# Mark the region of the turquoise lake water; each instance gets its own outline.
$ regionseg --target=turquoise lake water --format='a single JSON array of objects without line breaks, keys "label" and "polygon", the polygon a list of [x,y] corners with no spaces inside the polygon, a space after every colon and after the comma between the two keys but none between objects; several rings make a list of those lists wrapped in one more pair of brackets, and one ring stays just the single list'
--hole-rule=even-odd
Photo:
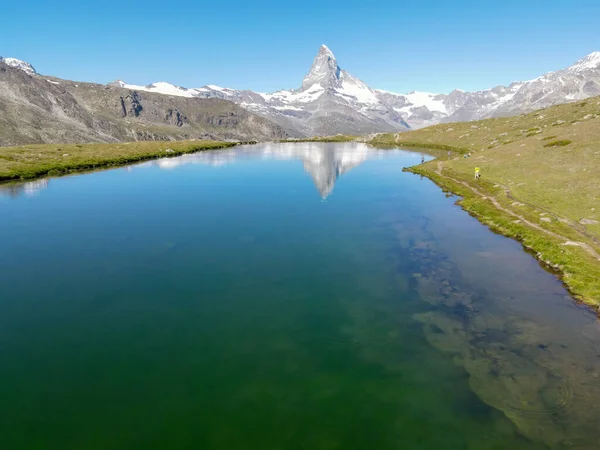
[{"label": "turquoise lake water", "polygon": [[517,243],[489,231],[428,180],[401,170],[420,161],[421,153],[401,150],[378,150],[362,144],[299,143],[246,146],[154,161],[124,168],[0,187],[0,448],[5,450],[258,449],[380,449],[600,449],[600,327],[594,315],[575,304],[559,280],[545,270]]}]

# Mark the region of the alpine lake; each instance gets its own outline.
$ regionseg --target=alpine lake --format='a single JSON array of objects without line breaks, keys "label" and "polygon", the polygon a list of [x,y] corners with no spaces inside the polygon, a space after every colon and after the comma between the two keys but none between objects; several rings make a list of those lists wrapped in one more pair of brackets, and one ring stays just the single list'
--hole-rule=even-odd
[{"label": "alpine lake", "polygon": [[557,277],[543,269],[517,242],[495,234],[466,213],[430,181],[401,170],[421,161],[421,151],[381,150],[358,143],[297,143],[244,146],[163,159],[106,171],[0,186],[0,448],[6,450],[123,450],[140,449],[309,450],[464,449],[475,450],[600,449],[600,325],[595,315],[574,302]]}]

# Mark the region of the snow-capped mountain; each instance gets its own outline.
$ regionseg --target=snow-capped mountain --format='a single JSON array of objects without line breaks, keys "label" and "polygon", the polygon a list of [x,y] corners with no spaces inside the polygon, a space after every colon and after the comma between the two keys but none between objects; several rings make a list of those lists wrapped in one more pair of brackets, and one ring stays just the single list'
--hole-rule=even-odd
[{"label": "snow-capped mountain", "polygon": [[474,92],[454,91],[449,94],[418,92],[400,94],[371,88],[363,82],[340,68],[333,53],[324,44],[320,49],[309,72],[304,78],[298,90],[283,90],[271,94],[259,93],[247,90],[236,90],[210,85],[194,89],[187,89],[162,82],[144,86],[130,85],[120,81],[115,83],[121,87],[138,90],[189,97],[220,98],[233,101],[245,108],[273,120],[299,136],[306,136],[341,133],[359,134],[371,132],[405,130],[408,125],[417,128],[443,122],[474,120],[498,116],[517,114],[557,104],[589,97],[600,94],[600,52],[592,53],[566,69],[544,75],[536,79]]},{"label": "snow-capped mountain", "polygon": [[[118,81],[110,83],[112,91],[130,90],[190,98],[190,100],[178,99],[180,108],[185,108],[198,99],[218,99],[230,101],[262,120],[266,118],[272,125],[260,124],[270,129],[255,135],[244,132],[244,136],[262,139],[266,135],[301,137],[342,133],[361,135],[376,132],[399,131],[445,122],[477,120],[485,118],[518,114],[553,105],[600,95],[600,52],[592,53],[565,69],[545,74],[533,80],[517,82],[481,91],[467,92],[457,89],[448,94],[417,92],[403,94],[373,89],[357,78],[340,68],[334,55],[328,47],[322,45],[309,71],[303,79],[299,88],[268,93],[230,89],[212,85],[189,89],[163,82],[140,86]],[[41,99],[40,92],[54,85],[72,90],[81,89],[92,84],[76,83],[51,77],[41,77],[29,63],[13,58],[0,58],[0,64],[19,69],[30,76],[20,80],[23,84],[28,80],[37,86],[37,97],[31,92],[33,98]],[[180,117],[173,123],[179,128],[178,135],[186,131],[186,120],[191,123],[183,109],[156,115],[146,108],[148,115],[147,121],[163,120],[171,124],[173,117]],[[124,118],[123,104],[137,100],[138,93],[133,92],[115,107]],[[7,85],[6,94],[14,101],[16,90]],[[160,95],[145,100],[160,103]],[[228,127],[236,129],[235,121],[228,121]],[[215,119],[217,125],[226,119]],[[175,100],[163,99],[165,104]],[[8,114],[3,119],[12,120]],[[18,142],[11,138],[8,142]]]},{"label": "snow-capped mountain", "polygon": [[442,122],[465,121],[518,114],[553,105],[600,95],[600,52],[594,52],[565,69],[549,73],[532,80],[512,83],[508,86],[499,86],[486,90],[474,92],[467,92],[456,90],[449,94],[438,94],[412,93],[407,95],[378,91],[380,99],[390,105],[405,118],[412,127],[419,127]]},{"label": "snow-capped mountain", "polygon": [[9,66],[17,68],[22,70],[28,74],[33,75],[37,74],[36,70],[34,69],[32,65],[28,63],[15,58],[8,57],[4,57],[0,56],[0,63],[4,63]]},{"label": "snow-capped mountain", "polygon": [[279,91],[270,94],[253,92],[248,90],[235,90],[212,85],[191,89],[175,86],[165,82],[154,83],[147,86],[137,86],[118,81],[111,84],[121,87],[137,90],[189,97],[219,98],[236,102],[246,109],[264,116],[290,130],[292,134],[299,136],[326,135],[340,133],[363,134],[373,132],[398,131],[409,129],[408,125],[394,108],[379,99],[377,92],[368,87],[365,83],[340,68],[334,55],[324,44],[319,50],[310,70],[303,80],[300,89]]}]

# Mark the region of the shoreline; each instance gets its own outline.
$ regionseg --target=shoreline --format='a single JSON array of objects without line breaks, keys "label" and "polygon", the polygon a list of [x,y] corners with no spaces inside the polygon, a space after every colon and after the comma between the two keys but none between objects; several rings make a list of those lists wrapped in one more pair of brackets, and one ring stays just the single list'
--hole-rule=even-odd
[{"label": "shoreline", "polygon": [[[375,145],[384,144],[388,147],[432,148],[430,154],[438,159],[405,169],[428,178],[444,190],[460,197],[457,203],[466,211],[495,232],[518,241],[542,263],[558,273],[560,278],[576,300],[593,308],[596,313],[600,313],[600,207],[598,195],[600,158],[600,96],[585,100],[556,105],[526,113],[474,121],[443,123],[415,130],[398,133],[384,133],[373,136],[369,143]],[[475,180],[474,171],[478,167],[483,177]]]},{"label": "shoreline", "polygon": [[376,137],[368,142],[369,144],[377,147],[386,148],[414,148],[444,151],[450,151],[459,154],[465,154],[470,152],[471,150],[464,148],[450,145],[431,143],[416,142],[402,141],[395,139],[391,142],[383,137]]},{"label": "shoreline", "polygon": [[[8,161],[9,167],[5,172],[0,171],[0,185],[31,181],[48,177],[57,177],[113,168],[146,161],[164,158],[170,158],[203,151],[229,148],[241,145],[253,145],[256,141],[240,142],[208,141],[142,141],[105,144],[96,143],[92,144],[38,144],[32,145],[0,148],[0,168],[3,160]],[[28,161],[21,163],[17,162],[17,168],[11,168],[9,163],[16,159],[11,155],[12,151]],[[124,151],[103,155],[102,150],[107,148],[112,151],[118,148]],[[88,156],[77,154],[90,150],[94,153]],[[33,157],[41,158],[34,162],[29,161]],[[61,153],[66,160],[58,159]],[[129,146],[134,147],[131,152],[127,150]]]},{"label": "shoreline", "polygon": [[[426,177],[439,187],[444,192],[459,197],[456,203],[466,212],[494,232],[517,241],[546,269],[559,278],[573,298],[579,303],[592,310],[596,315],[600,315],[600,299],[593,287],[593,283],[600,279],[594,273],[600,274],[600,262],[594,249],[590,246],[591,253],[584,249],[588,244],[570,241],[568,236],[564,236],[531,224],[525,217],[504,208],[499,209],[497,204],[486,195],[481,193],[464,181],[457,182],[454,178],[444,175],[437,158],[425,164],[404,168],[403,171]],[[432,164],[438,165],[438,171],[431,170]],[[571,253],[569,258],[565,256],[565,252]],[[590,275],[586,269],[594,269]]]}]

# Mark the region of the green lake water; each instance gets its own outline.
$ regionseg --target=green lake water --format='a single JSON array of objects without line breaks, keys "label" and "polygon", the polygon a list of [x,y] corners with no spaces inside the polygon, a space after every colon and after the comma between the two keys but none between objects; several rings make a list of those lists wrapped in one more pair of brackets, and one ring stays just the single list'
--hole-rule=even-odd
[{"label": "green lake water", "polygon": [[594,315],[575,304],[558,279],[546,271],[514,241],[494,234],[459,208],[430,181],[402,171],[403,167],[420,163],[421,153],[397,150],[379,150],[360,144],[263,144],[165,159],[113,170],[0,187],[0,450],[258,449],[362,450],[409,449],[600,449],[600,327]]}]

